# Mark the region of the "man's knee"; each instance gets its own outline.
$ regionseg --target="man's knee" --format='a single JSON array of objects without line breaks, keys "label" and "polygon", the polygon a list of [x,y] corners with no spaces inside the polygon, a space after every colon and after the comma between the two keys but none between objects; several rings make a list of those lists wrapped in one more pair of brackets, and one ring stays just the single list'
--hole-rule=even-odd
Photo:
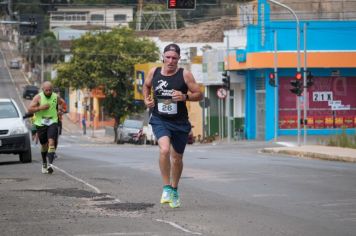
[{"label": "man's knee", "polygon": [[160,147],[160,154],[166,156],[168,155],[169,157],[170,151],[169,145],[163,145],[161,146]]}]

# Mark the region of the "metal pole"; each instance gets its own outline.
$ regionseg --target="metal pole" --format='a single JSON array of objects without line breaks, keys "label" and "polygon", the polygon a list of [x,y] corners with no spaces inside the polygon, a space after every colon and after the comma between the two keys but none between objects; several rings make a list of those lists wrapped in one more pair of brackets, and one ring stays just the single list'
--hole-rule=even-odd
[{"label": "metal pole", "polygon": [[221,122],[221,99],[218,98],[218,118],[219,130],[219,134],[220,138],[222,137]]},{"label": "metal pole", "polygon": [[44,59],[43,44],[43,40],[41,43],[41,75],[40,73],[41,77],[41,87],[44,81]]},{"label": "metal pole", "polygon": [[279,85],[278,81],[277,68],[278,63],[277,46],[277,31],[274,31],[274,72],[275,84],[274,91],[275,109],[275,113],[274,117],[275,117],[274,127],[275,127],[274,131],[275,131],[274,135],[274,139],[275,143],[277,141],[278,133],[278,85]]},{"label": "metal pole", "polygon": [[[286,5],[274,0],[266,0],[287,9],[290,13],[291,12],[295,19],[296,23],[296,28],[297,46],[297,71],[299,74],[300,70],[301,59],[300,56],[300,28],[299,19],[295,12],[289,7]],[[298,135],[297,136],[298,146],[300,146],[300,132],[301,134],[300,125],[301,114],[300,107],[300,98],[301,97],[297,96],[297,126],[298,132],[297,130]]]},{"label": "metal pole", "polygon": [[307,139],[307,127],[306,123],[307,119],[307,109],[308,111],[307,104],[307,99],[309,99],[307,95],[307,25],[308,24],[304,23],[304,69],[303,82],[304,88],[303,92],[304,100],[304,116],[303,120],[304,128],[304,139],[303,144],[306,145]]},{"label": "metal pole", "polygon": [[[231,132],[230,111],[230,88],[228,88],[227,91],[226,107],[227,121],[227,140],[229,144],[231,140]],[[227,39],[227,73],[230,78],[230,85],[231,87],[231,82],[229,62],[229,35],[226,35]]]},{"label": "metal pole", "polygon": [[[202,102],[203,105],[202,110],[202,138],[204,141],[205,135],[205,128],[206,130],[205,121],[205,110],[206,102],[205,104],[206,100],[204,96],[204,98]],[[203,95],[205,96],[205,94]]]}]

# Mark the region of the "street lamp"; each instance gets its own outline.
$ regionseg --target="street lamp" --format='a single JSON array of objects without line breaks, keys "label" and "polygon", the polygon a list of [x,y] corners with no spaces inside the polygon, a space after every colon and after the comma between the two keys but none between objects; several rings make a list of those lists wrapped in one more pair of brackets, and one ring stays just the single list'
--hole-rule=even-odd
[{"label": "street lamp", "polygon": [[[294,17],[296,21],[296,27],[297,45],[297,73],[300,73],[301,56],[300,55],[300,28],[299,19],[295,12],[289,7],[286,5],[277,1],[273,0],[266,0],[269,2],[273,3],[286,9],[290,12],[291,12]],[[297,100],[297,121],[298,137],[297,135],[298,142],[298,146],[300,146],[300,120],[301,116],[300,103],[300,99],[298,95]]]}]

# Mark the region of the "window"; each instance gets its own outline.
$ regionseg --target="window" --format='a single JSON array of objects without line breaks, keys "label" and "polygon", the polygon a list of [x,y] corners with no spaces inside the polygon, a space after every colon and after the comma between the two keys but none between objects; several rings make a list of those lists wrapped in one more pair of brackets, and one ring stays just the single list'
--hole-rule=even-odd
[{"label": "window", "polygon": [[1,102],[0,105],[0,117],[1,119],[10,118],[15,118],[19,117],[19,115],[16,108],[15,107],[11,102]]},{"label": "window", "polygon": [[52,18],[53,21],[64,21],[64,16],[62,15],[53,15]]},{"label": "window", "polygon": [[104,21],[104,15],[102,14],[95,14],[91,15],[91,21]]},{"label": "window", "polygon": [[115,14],[114,17],[114,21],[117,22],[126,22],[126,15],[120,14]]}]

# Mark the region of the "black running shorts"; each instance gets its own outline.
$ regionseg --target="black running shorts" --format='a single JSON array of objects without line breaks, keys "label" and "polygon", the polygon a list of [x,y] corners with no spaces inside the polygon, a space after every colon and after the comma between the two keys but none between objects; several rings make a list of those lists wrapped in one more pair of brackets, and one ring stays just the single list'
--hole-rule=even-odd
[{"label": "black running shorts", "polygon": [[49,126],[36,126],[38,137],[41,145],[48,143],[48,139],[52,139],[56,140],[58,136],[58,124],[56,123],[54,123]]},{"label": "black running shorts", "polygon": [[162,119],[156,116],[152,115],[149,123],[151,124],[153,132],[158,141],[160,137],[166,136],[170,137],[171,143],[175,151],[180,154],[183,154],[188,140],[189,133],[191,129],[191,125],[189,121],[187,120],[179,121],[181,120],[170,120]]}]

